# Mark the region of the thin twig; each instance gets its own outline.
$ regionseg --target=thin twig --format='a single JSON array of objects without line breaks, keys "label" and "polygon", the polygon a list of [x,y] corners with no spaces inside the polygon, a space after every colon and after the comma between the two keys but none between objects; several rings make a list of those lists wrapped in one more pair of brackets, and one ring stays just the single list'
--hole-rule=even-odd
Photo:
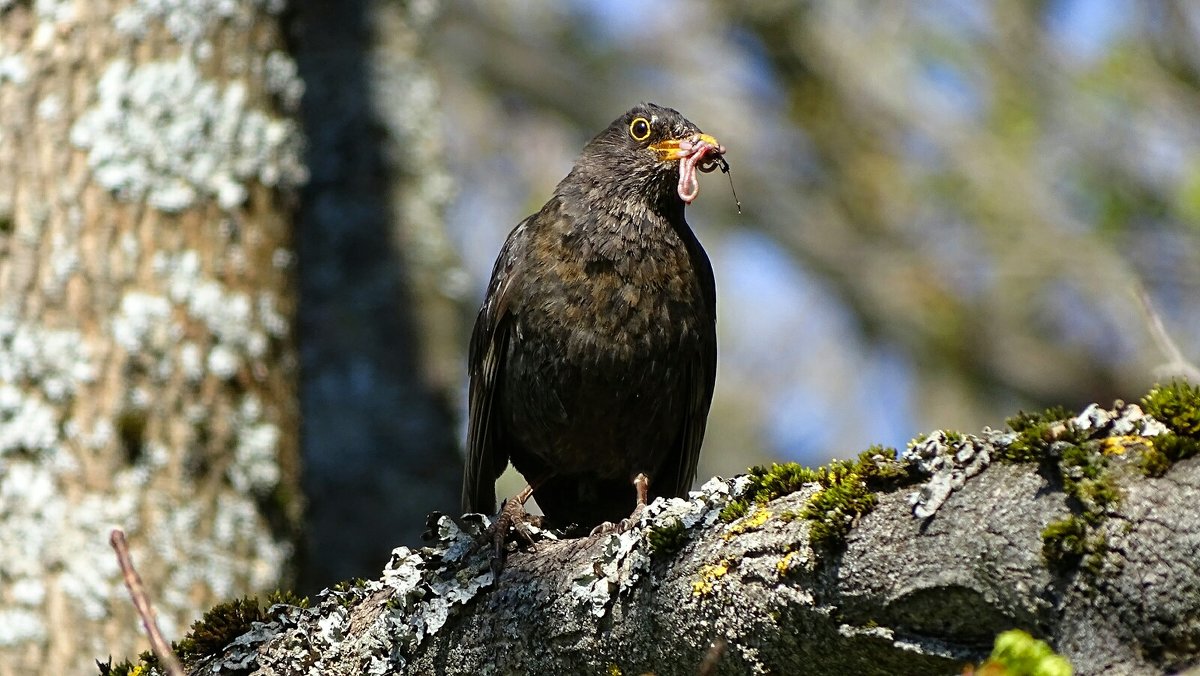
[{"label": "thin twig", "polygon": [[146,593],[141,579],[133,565],[123,531],[115,528],[110,535],[110,542],[117,555],[125,584],[129,592],[136,610],[141,619],[150,641],[152,650],[169,676],[186,676],[182,666],[169,644],[164,638],[157,624],[154,611]]},{"label": "thin twig", "polygon": [[1167,359],[1167,363],[1157,368],[1156,371],[1172,375],[1180,375],[1193,382],[1200,382],[1200,368],[1188,361],[1167,331],[1161,316],[1157,311],[1145,289],[1139,286],[1134,292],[1141,304],[1142,309],[1147,319],[1152,338]]}]

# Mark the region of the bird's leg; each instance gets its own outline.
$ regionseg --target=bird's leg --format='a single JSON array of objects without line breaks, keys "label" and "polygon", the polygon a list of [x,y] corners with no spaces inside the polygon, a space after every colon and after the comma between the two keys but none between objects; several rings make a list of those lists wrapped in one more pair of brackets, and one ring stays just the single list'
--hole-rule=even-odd
[{"label": "bird's leg", "polygon": [[641,517],[642,512],[644,512],[649,500],[649,477],[643,473],[639,473],[633,480],[637,497],[636,505],[631,515],[622,521],[622,531],[633,526]]},{"label": "bird's leg", "polygon": [[636,504],[632,514],[616,524],[607,521],[600,524],[591,531],[592,535],[624,532],[634,526],[640,518],[649,501],[649,477],[644,473],[639,473],[634,477],[633,482],[636,493]]},{"label": "bird's leg", "polygon": [[524,506],[533,494],[536,485],[540,485],[544,478],[529,484],[516,495],[503,501],[499,512],[487,532],[490,536],[493,550],[491,569],[497,578],[504,567],[507,551],[506,545],[510,529],[522,540],[531,547],[535,546],[533,537],[528,527],[528,523],[540,524],[541,519],[527,513]]}]

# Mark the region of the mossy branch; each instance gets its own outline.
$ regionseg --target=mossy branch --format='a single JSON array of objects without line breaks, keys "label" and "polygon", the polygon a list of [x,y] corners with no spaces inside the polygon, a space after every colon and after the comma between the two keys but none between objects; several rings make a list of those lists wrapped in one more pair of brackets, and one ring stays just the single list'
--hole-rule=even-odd
[{"label": "mossy branch", "polygon": [[[903,455],[879,447],[820,469],[778,464],[729,480],[713,479],[688,500],[656,501],[640,524],[624,534],[560,541],[545,535],[535,548],[514,551],[498,581],[474,539],[485,523],[481,517],[431,519],[430,546],[418,551],[398,547],[380,579],[350,583],[322,593],[308,609],[282,602],[260,611],[251,623],[223,631],[215,621],[192,629],[206,641],[184,659],[190,674],[356,673],[617,673],[694,674],[701,664],[713,673],[952,673],[987,659],[994,637],[1015,627],[1047,642],[1080,673],[1176,671],[1200,661],[1200,599],[1187,591],[1200,585],[1194,507],[1200,499],[1200,460],[1177,445],[1196,441],[1200,389],[1175,383],[1155,390],[1139,405],[1091,406],[1077,414],[1059,410],[1015,417],[1009,431],[984,430],[977,435],[938,431],[914,441]],[[1047,649],[1031,640],[1008,657],[1045,659]]]}]

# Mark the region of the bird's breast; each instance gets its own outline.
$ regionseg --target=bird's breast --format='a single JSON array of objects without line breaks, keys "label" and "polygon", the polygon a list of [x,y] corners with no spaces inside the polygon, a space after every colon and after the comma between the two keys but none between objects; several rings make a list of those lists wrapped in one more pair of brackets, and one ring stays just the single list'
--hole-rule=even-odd
[{"label": "bird's breast", "polygon": [[518,316],[519,332],[542,331],[549,333],[537,338],[557,347],[568,361],[596,360],[620,363],[676,351],[694,341],[704,322],[712,322],[710,310],[704,306],[700,280],[681,240],[674,246],[667,242],[641,242],[612,257],[592,249],[590,256],[568,243],[563,246],[566,250],[543,269],[534,271],[535,288],[532,293],[523,294],[525,303]]}]

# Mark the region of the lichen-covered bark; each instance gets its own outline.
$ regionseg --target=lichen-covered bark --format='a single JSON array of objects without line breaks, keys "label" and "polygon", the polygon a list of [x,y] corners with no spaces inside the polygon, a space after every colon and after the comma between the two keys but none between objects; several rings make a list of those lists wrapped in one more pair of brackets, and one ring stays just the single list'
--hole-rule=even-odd
[{"label": "lichen-covered bark", "polygon": [[[233,673],[246,666],[255,674],[470,673],[618,673],[693,674],[714,640],[729,641],[718,673],[957,673],[965,662],[983,660],[998,632],[1017,627],[1050,641],[1083,674],[1143,674],[1175,670],[1200,661],[1200,556],[1200,536],[1194,506],[1200,498],[1200,457],[1176,463],[1159,479],[1144,476],[1143,452],[1168,430],[1133,405],[1107,411],[1093,406],[1074,419],[1021,434],[986,431],[977,437],[939,432],[913,444],[897,489],[879,494],[875,508],[854,520],[843,543],[827,548],[810,546],[810,507],[818,487],[814,483],[758,506],[731,523],[719,517],[723,508],[746,493],[756,479],[712,480],[689,501],[655,502],[642,524],[625,534],[538,543],[536,549],[514,553],[499,580],[493,580],[484,552],[472,551],[472,538],[445,516],[433,522],[436,544],[417,552],[398,547],[381,579],[322,594],[312,609],[275,605],[269,619],[190,669],[195,674]],[[1120,499],[1087,523],[1104,542],[1073,563],[1050,565],[1046,526],[1081,512],[1078,486],[1064,491],[1064,479],[1112,481]],[[1033,462],[1011,462],[1017,444],[1034,439],[1045,455]],[[1085,448],[1101,470],[1082,472],[1071,448]]]},{"label": "lichen-covered bark", "polygon": [[288,196],[305,178],[298,127],[288,116],[304,90],[281,43],[277,15],[283,4],[267,0],[237,3],[120,1],[62,0],[0,5],[0,419],[0,673],[85,673],[96,656],[137,652],[145,647],[107,541],[110,527],[125,528],[167,635],[178,636],[207,604],[233,595],[274,587],[287,580],[299,512],[291,232]]}]

